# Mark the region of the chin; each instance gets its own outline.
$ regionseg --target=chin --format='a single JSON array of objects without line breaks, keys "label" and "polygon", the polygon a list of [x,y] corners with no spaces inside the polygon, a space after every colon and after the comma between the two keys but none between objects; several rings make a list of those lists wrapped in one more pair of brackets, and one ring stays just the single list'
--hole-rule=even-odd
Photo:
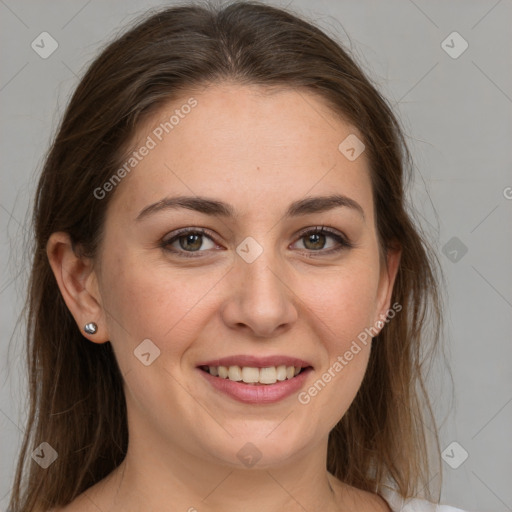
[{"label": "chin", "polygon": [[288,463],[310,446],[315,444],[313,440],[306,438],[303,431],[286,429],[279,431],[283,425],[276,427],[276,422],[265,424],[266,429],[258,428],[253,429],[247,428],[232,437],[224,436],[222,440],[210,439],[214,442],[210,450],[205,447],[215,458],[232,467],[234,466],[238,469],[265,469],[282,465]]}]

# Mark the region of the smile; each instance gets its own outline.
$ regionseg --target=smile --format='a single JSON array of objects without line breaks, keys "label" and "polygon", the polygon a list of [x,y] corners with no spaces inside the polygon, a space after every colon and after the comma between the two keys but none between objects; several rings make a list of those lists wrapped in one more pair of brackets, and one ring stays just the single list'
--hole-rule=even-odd
[{"label": "smile", "polygon": [[265,385],[269,385],[291,379],[298,375],[304,368],[300,367],[281,365],[261,368],[246,366],[241,367],[236,365],[230,366],[202,366],[201,369],[213,376],[223,379],[228,379],[231,381],[254,385],[260,384]]},{"label": "smile", "polygon": [[304,386],[307,378],[314,369],[309,362],[294,357],[282,356],[255,357],[246,355],[240,355],[202,362],[195,368],[206,381],[208,387],[216,393],[247,404],[268,404],[277,402],[299,392]]}]

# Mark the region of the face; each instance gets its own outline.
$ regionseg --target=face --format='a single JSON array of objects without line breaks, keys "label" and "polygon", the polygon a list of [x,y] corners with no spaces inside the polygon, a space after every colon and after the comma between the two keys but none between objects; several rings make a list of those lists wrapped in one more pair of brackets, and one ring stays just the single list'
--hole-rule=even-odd
[{"label": "face", "polygon": [[260,457],[260,467],[295,458],[319,446],[347,410],[362,382],[372,343],[365,329],[376,328],[388,308],[394,267],[380,260],[368,162],[364,153],[350,160],[337,147],[350,134],[361,137],[357,130],[341,120],[313,93],[225,84],[213,86],[167,105],[140,128],[135,147],[140,158],[111,195],[95,276],[108,333],[124,379],[130,431],[156,446],[206,460],[238,465],[249,457]]}]

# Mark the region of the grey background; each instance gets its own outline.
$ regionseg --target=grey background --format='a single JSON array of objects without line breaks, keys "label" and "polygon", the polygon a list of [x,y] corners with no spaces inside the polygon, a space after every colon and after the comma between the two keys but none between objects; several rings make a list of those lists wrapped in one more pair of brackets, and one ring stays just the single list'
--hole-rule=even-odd
[{"label": "grey background", "polygon": [[[473,511],[512,511],[512,427],[512,345],[510,341],[512,311],[511,228],[512,198],[511,147],[512,135],[512,54],[512,1],[442,1],[410,0],[376,1],[295,0],[268,2],[306,15],[352,49],[353,54],[391,102],[405,125],[416,166],[416,178],[410,190],[422,224],[438,253],[446,278],[446,353],[454,384],[450,382],[448,370],[440,362],[430,385],[441,427],[442,450],[448,447],[449,461],[460,460],[463,448],[469,456],[456,470],[443,461],[443,502]],[[29,253],[21,242],[28,236],[27,221],[36,177],[55,128],[71,93],[87,64],[96,56],[98,50],[135,16],[162,3],[146,1],[27,1],[0,0],[0,28],[2,72],[0,77],[1,139],[1,163],[0,214],[2,263],[0,281],[1,320],[0,467],[0,511],[6,508],[26,414],[26,381],[24,373],[23,324],[15,326],[24,298]],[[49,33],[60,45],[51,56],[43,60],[30,46],[43,30]],[[456,30],[470,45],[458,58],[451,58],[440,44]],[[460,41],[449,42],[454,51],[461,48]],[[462,258],[461,243],[468,249]]]}]

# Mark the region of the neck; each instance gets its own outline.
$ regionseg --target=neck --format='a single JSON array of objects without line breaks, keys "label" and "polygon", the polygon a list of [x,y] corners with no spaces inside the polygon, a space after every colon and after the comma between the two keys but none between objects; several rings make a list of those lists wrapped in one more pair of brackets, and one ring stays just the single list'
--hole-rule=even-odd
[{"label": "neck", "polygon": [[97,493],[88,493],[89,499],[102,510],[122,510],[126,512],[138,510],[175,510],[193,512],[212,512],[220,510],[224,512],[259,512],[263,510],[271,512],[315,510],[330,511],[340,510],[340,497],[331,484],[333,478],[325,469],[326,440],[312,452],[279,465],[265,468],[242,469],[209,460],[199,459],[189,453],[182,452],[179,447],[173,446],[165,450],[157,449],[150,444],[132,443],[122,464],[96,488]]}]

